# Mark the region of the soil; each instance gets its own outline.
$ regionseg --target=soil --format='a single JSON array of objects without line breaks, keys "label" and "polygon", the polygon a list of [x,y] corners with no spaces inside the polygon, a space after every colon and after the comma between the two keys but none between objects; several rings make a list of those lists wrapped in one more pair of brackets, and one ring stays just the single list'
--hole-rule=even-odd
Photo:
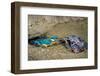
[{"label": "soil", "polygon": [[[28,47],[28,60],[47,60],[62,59],[74,59],[83,58],[87,58],[88,56],[88,50],[84,50],[83,52],[78,53],[74,53],[70,50],[72,49],[69,49],[64,46],[60,44],[60,45],[51,46],[46,48],[40,47],[36,47],[32,45],[29,44]],[[62,38],[66,36],[72,35],[76,35],[82,38],[86,41],[88,41],[87,32],[88,27],[87,26],[87,20],[83,20],[79,21],[75,21],[73,22],[71,21],[67,23],[61,23],[57,24],[49,31],[47,32],[52,35],[56,35],[60,38]]]}]

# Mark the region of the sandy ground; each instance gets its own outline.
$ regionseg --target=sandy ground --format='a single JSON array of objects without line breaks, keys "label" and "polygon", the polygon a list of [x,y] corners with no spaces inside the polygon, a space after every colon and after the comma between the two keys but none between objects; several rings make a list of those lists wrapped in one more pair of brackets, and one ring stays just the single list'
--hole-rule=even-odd
[{"label": "sandy ground", "polygon": [[[84,52],[78,53],[77,54],[72,52],[71,51],[71,50],[66,48],[62,45],[58,45],[47,47],[49,48],[35,47],[31,45],[28,45],[28,60],[46,60],[61,59],[70,59],[83,58],[87,58],[88,56],[87,50],[83,51]],[[88,40],[87,35],[87,22],[86,20],[82,20],[82,21],[73,22],[65,23],[61,23],[54,26],[55,27],[48,32],[53,35],[57,35],[58,37],[62,38],[69,35],[77,35],[84,39],[86,41],[88,41],[87,38]]]},{"label": "sandy ground", "polygon": [[87,58],[87,51],[82,52],[77,54],[73,53],[72,53],[70,49],[66,49],[64,46],[60,45],[50,47],[46,48],[36,47],[35,46],[33,50],[33,46],[31,46],[29,45],[30,52],[29,53],[29,60],[44,60],[57,59],[72,59],[76,58],[74,59],[79,58]]}]

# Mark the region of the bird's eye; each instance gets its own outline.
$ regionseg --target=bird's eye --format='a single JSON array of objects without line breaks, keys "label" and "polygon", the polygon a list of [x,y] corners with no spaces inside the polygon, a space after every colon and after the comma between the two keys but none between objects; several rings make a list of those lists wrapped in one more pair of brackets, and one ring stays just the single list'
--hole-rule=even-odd
[{"label": "bird's eye", "polygon": [[70,42],[73,44],[75,42]]}]

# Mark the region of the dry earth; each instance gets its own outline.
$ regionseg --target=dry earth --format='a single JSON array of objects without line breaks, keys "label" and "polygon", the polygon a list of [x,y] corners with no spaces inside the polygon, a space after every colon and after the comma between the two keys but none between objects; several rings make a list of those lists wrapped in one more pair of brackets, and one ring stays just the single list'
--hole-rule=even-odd
[{"label": "dry earth", "polygon": [[[88,57],[88,53],[87,50],[83,51],[84,52],[78,53],[77,54],[72,52],[71,51],[71,50],[66,48],[62,45],[58,45],[52,46],[45,48],[39,47],[35,47],[31,45],[28,45],[28,59],[31,60],[49,60],[53,59],[51,60],[56,59],[71,59],[82,58],[86,58]],[[88,30],[87,24],[87,20],[85,17],[85,19],[77,21],[72,21],[61,23],[56,24],[52,27],[54,28],[50,30],[47,32],[53,35],[56,35],[61,38],[62,38],[69,35],[77,35],[84,39],[86,41],[88,41],[87,38],[88,40],[87,35],[87,28]]]}]

